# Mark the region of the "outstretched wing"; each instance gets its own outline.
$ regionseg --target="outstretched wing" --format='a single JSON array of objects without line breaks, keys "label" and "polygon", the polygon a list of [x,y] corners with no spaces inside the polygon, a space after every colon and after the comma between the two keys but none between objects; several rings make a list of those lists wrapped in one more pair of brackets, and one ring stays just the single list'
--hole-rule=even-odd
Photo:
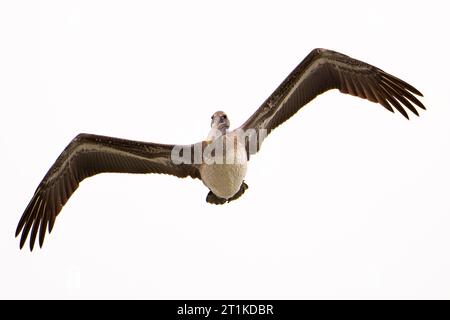
[{"label": "outstretched wing", "polygon": [[[96,135],[86,134],[78,134],[70,143],[61,154],[40,183],[20,220],[16,230],[16,237],[22,232],[20,243],[20,248],[22,248],[31,229],[30,247],[32,251],[39,230],[39,245],[43,244],[47,226],[50,233],[57,215],[83,179],[101,173],[109,172],[128,173],[155,173],[170,174],[181,178],[189,176],[193,178],[199,178],[198,168],[194,165],[184,163],[178,164],[173,163],[171,159],[171,152],[174,147],[182,148],[180,146],[140,142]],[[194,145],[188,147],[193,148]]]},{"label": "outstretched wing", "polygon": [[[301,108],[320,94],[331,89],[338,89],[343,93],[354,95],[380,104],[393,113],[394,108],[409,120],[405,107],[419,117],[419,114],[415,106],[425,109],[424,105],[413,95],[423,96],[420,92],[408,83],[376,67],[334,51],[323,49],[314,49],[291,73],[262,105],[239,129],[244,130],[253,129],[259,140],[258,147],[266,135],[297,112]],[[260,132],[266,133],[259,136]],[[250,153],[254,153],[258,150],[254,150]]]}]

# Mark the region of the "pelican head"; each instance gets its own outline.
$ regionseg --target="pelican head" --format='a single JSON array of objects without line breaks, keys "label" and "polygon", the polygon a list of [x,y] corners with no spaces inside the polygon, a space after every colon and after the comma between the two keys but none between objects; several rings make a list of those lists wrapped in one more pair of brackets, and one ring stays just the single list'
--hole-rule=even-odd
[{"label": "pelican head", "polygon": [[221,131],[222,133],[226,133],[230,126],[230,122],[225,112],[221,111],[217,111],[212,115],[211,120],[211,128]]}]

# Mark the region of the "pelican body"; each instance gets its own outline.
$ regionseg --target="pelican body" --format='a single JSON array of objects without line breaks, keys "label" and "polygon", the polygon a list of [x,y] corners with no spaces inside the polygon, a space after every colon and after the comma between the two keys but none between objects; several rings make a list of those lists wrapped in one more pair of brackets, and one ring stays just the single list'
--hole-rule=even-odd
[{"label": "pelican body", "polygon": [[39,234],[39,246],[43,246],[46,231],[51,232],[56,218],[69,198],[83,180],[94,175],[107,172],[116,173],[153,173],[168,174],[183,178],[188,176],[194,179],[200,179],[209,190],[206,201],[212,204],[223,204],[238,199],[249,188],[244,181],[250,157],[260,150],[261,144],[270,132],[291,117],[301,108],[320,94],[332,89],[377,103],[392,112],[396,110],[409,120],[408,110],[419,117],[417,108],[426,109],[416,96],[423,96],[420,92],[408,83],[376,67],[332,50],[322,49],[314,49],[288,76],[246,122],[239,127],[230,131],[230,122],[227,115],[221,111],[215,112],[211,118],[211,129],[205,140],[189,145],[162,144],[136,141],[90,134],[79,134],[69,143],[41,181],[19,221],[16,231],[16,237],[21,233],[20,248],[24,245],[30,232],[30,250],[32,250]]},{"label": "pelican body", "polygon": [[222,161],[218,161],[214,158],[205,156],[203,162],[200,166],[200,175],[203,183],[211,190],[207,197],[208,202],[216,204],[221,204],[236,199],[247,189],[247,185],[243,182],[247,171],[247,154],[245,144],[241,142],[236,132],[228,132],[221,135],[211,142],[216,144],[225,146]]}]

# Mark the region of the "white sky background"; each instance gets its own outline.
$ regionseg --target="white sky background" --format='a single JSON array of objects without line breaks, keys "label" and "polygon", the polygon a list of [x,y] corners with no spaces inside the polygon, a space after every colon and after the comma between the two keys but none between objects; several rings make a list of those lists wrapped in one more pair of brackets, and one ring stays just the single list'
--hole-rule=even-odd
[{"label": "white sky background", "polygon": [[[0,6],[0,146],[1,150],[0,213],[0,298],[299,298],[450,298],[450,184],[450,126],[448,12],[445,1],[289,1],[215,2],[214,1],[155,1],[1,1]],[[211,113],[221,109],[227,112],[234,128],[243,123],[302,59],[315,47],[334,49],[377,66],[405,80],[423,92],[427,111],[409,121],[375,104],[333,91],[320,96],[270,135],[259,154],[251,159],[246,180],[250,187],[240,200],[220,207],[205,203],[207,190],[200,181],[167,176],[103,174],[84,181],[62,211],[42,250],[19,250],[19,241],[13,237],[17,222],[41,179],[74,135],[83,132],[164,143],[189,143],[201,140],[208,133]]]}]

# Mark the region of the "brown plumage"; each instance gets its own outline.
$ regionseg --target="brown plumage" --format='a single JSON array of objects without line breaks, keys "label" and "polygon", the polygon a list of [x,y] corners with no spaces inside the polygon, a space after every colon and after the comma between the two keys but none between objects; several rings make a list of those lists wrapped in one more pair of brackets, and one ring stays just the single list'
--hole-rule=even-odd
[{"label": "brown plumage", "polygon": [[[47,228],[51,232],[57,215],[82,180],[93,175],[105,172],[132,173],[156,173],[169,174],[179,177],[189,177],[202,179],[198,165],[184,163],[178,164],[172,163],[171,154],[173,148],[182,146],[140,142],[88,134],[80,134],[70,142],[40,183],[20,220],[16,230],[16,237],[21,233],[20,246],[22,248],[31,230],[30,247],[32,251],[38,233],[40,246],[42,246]],[[268,133],[295,114],[298,110],[320,94],[331,89],[338,89],[343,93],[347,93],[380,104],[393,113],[395,109],[408,119],[407,109],[418,116],[417,107],[425,109],[424,105],[413,95],[423,96],[417,89],[400,79],[385,72],[378,68],[334,51],[323,49],[314,49],[291,73],[253,115],[238,129],[243,130],[254,129],[258,136],[261,128]],[[223,204],[238,198],[246,191],[247,185],[242,181],[241,187],[235,195],[225,199],[221,198],[210,192],[207,198],[208,203]],[[225,135],[229,127],[229,121],[225,113],[217,112],[212,117],[211,126],[221,130]],[[208,143],[203,141],[198,144],[185,146],[194,150],[199,144],[203,147]],[[247,148],[247,155],[258,150],[249,150],[248,144],[240,150]],[[260,140],[265,138],[256,136]]]},{"label": "brown plumage", "polygon": [[325,49],[314,49],[289,75],[274,92],[241,127],[243,131],[250,129],[267,129],[267,134],[292,116],[301,108],[320,94],[332,89],[338,89],[343,93],[350,94],[383,105],[387,110],[394,112],[394,108],[400,112],[403,116],[409,118],[404,106],[418,116],[418,112],[414,105],[425,110],[425,106],[412,94],[423,96],[420,92],[412,86],[400,79],[387,73],[380,69],[364,62],[349,57],[337,52]]},{"label": "brown plumage", "polygon": [[22,248],[31,230],[30,247],[32,251],[38,232],[40,247],[43,243],[47,226],[50,233],[56,217],[69,198],[78,187],[79,183],[84,179],[100,173],[108,172],[125,173],[156,173],[169,174],[182,178],[186,177],[199,178],[198,168],[193,165],[184,164],[176,165],[172,163],[170,156],[174,145],[169,145],[141,142],[88,134],[81,134],[74,138],[61,154],[40,183],[20,220],[16,230],[16,237],[22,232],[20,247]]}]

